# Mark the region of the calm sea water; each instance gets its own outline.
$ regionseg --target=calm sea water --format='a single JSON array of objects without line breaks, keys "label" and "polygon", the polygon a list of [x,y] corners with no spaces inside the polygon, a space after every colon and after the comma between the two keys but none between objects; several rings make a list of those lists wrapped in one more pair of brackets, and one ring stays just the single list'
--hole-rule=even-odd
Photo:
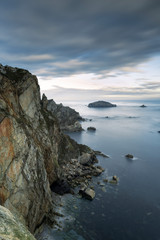
[{"label": "calm sea water", "polygon": [[[60,200],[63,202],[63,212],[68,217],[64,220],[65,226],[63,231],[56,231],[46,227],[45,231],[39,239],[45,239],[45,235],[50,239],[104,240],[160,240],[160,132],[160,105],[148,104],[147,108],[140,108],[139,104],[125,105],[119,105],[115,108],[109,108],[105,109],[101,108],[97,109],[89,108],[85,105],[69,105],[78,111],[82,117],[92,119],[92,121],[81,122],[85,132],[68,134],[78,142],[87,145],[96,150],[99,150],[110,156],[110,158],[99,157],[99,164],[105,168],[105,172],[101,176],[94,178],[92,184],[96,192],[96,197],[92,202],[82,199],[80,199],[75,196],[67,195]],[[119,179],[118,185],[114,185],[107,183],[103,183],[103,179],[114,175],[117,175]],[[124,156],[129,153],[134,155],[134,160],[126,159]],[[96,127],[96,132],[90,132],[86,130],[90,126]],[[101,184],[97,184],[98,180]]]}]

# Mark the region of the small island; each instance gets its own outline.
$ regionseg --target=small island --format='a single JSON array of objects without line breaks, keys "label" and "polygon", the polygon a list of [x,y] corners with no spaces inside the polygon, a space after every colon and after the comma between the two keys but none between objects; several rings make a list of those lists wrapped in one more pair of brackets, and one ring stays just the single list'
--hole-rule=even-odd
[{"label": "small island", "polygon": [[90,103],[89,102],[88,107],[99,108],[114,107],[118,106],[115,104],[109,103],[111,102],[101,101],[95,101],[97,102]]}]

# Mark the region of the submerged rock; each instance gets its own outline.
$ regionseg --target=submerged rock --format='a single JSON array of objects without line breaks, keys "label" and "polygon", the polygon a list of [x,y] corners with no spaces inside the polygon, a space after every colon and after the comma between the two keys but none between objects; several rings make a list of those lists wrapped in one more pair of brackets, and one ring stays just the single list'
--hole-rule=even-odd
[{"label": "submerged rock", "polygon": [[88,104],[88,107],[95,107],[93,108],[100,107],[98,108],[105,107],[116,107],[116,104],[113,104],[109,102],[103,101],[98,101]]},{"label": "submerged rock", "polygon": [[133,159],[134,156],[130,154],[125,155],[126,158]]}]

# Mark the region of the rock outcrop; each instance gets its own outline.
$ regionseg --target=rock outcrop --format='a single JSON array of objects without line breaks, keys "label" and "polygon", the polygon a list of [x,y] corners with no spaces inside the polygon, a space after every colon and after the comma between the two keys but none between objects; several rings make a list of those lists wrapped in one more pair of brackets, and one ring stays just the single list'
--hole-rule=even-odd
[{"label": "rock outcrop", "polygon": [[61,176],[61,170],[60,165],[72,158],[77,157],[83,153],[91,150],[83,145],[79,145],[73,140],[63,134],[60,129],[58,121],[51,111],[48,111],[45,102],[40,100],[40,91],[37,78],[29,72],[27,70],[0,65],[0,204],[6,207],[13,213],[19,216],[22,222],[28,227],[31,232],[34,232],[37,226],[52,213],[52,201],[50,185]]},{"label": "rock outcrop", "polygon": [[47,110],[51,112],[58,118],[61,130],[66,131],[82,131],[82,127],[80,123],[79,124],[79,120],[82,120],[82,118],[79,114],[78,112],[77,112],[73,109],[69,107],[65,106],[64,106],[61,104],[56,104],[54,100],[47,100],[46,96],[43,93],[42,100],[42,101],[45,105],[46,103]]},{"label": "rock outcrop", "polygon": [[112,104],[108,102],[104,101],[98,101],[88,104],[88,107],[92,108],[90,107],[97,108],[101,108],[112,107],[116,107],[116,104]]},{"label": "rock outcrop", "polygon": [[19,220],[16,216],[15,216],[7,209],[1,206],[0,207],[0,239],[3,240],[36,240],[34,237],[28,230]]}]

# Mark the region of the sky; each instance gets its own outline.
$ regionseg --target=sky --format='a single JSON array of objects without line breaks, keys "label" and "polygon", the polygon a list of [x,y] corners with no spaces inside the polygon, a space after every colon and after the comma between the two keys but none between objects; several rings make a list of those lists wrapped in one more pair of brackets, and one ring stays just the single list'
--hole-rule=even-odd
[{"label": "sky", "polygon": [[35,74],[38,78],[41,89],[41,93],[45,93],[48,98],[53,99],[58,102],[77,101],[82,101],[89,102],[97,100],[115,101],[122,100],[160,100],[160,1],[156,0],[47,0],[1,0],[0,13],[0,54],[1,64],[24,68]]}]

